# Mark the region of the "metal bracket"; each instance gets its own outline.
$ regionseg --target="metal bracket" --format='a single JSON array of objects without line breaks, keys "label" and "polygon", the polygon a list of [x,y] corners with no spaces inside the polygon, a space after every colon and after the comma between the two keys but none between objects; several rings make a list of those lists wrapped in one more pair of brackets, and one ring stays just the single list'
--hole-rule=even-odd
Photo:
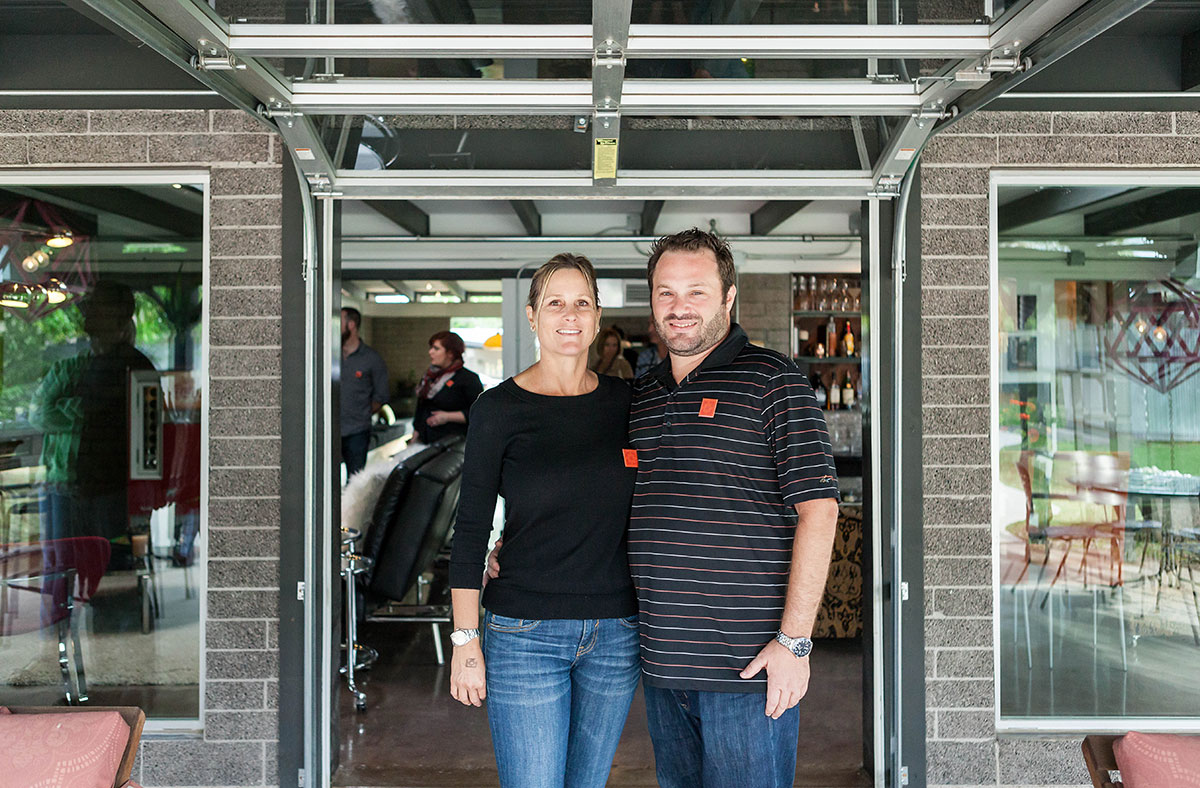
[{"label": "metal bracket", "polygon": [[297,581],[296,588],[296,597],[297,601],[304,601],[305,595],[306,586],[304,581]]},{"label": "metal bracket", "polygon": [[333,189],[332,182],[328,176],[318,173],[310,173],[305,176],[310,188],[310,194],[315,198],[332,198],[342,196],[342,192]]}]

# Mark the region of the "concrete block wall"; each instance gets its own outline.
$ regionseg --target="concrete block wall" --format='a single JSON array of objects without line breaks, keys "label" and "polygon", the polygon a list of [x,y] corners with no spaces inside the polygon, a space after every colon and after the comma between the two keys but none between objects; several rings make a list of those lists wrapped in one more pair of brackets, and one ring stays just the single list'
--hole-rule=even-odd
[{"label": "concrete block wall", "polygon": [[792,299],[791,290],[791,277],[787,274],[741,274],[737,281],[737,298],[735,308],[735,318],[744,329],[751,341],[790,356]]},{"label": "concrete block wall", "polygon": [[133,777],[144,786],[276,786],[279,544],[280,534],[281,261],[281,146],[274,135],[239,111],[1,111],[0,116],[0,168],[13,169],[113,167],[115,184],[121,169],[205,169],[211,174],[209,443],[207,618],[202,656],[206,670],[204,734],[199,738],[143,738]]},{"label": "concrete block wall", "polygon": [[932,140],[922,156],[922,260],[924,503],[928,773],[930,785],[1089,785],[1079,752],[1079,736],[1057,738],[997,737],[994,725],[990,465],[988,186],[991,171],[1012,167],[1069,171],[1080,168],[1193,167],[1200,163],[1200,113],[1082,113],[986,112],[966,119]]}]

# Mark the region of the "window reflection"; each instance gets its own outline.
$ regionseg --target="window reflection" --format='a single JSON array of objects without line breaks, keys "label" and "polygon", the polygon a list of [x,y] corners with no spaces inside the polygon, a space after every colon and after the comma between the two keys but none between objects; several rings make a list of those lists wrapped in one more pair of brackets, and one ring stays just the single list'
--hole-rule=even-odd
[{"label": "window reflection", "polygon": [[0,704],[33,705],[88,702],[97,705],[140,705],[150,717],[195,719],[199,710],[200,455],[203,190],[197,186],[6,188],[0,195]]},{"label": "window reflection", "polygon": [[998,556],[1001,718],[1196,717],[1200,702],[1200,588],[1200,377],[1200,296],[1197,291],[1195,246],[1190,240],[1200,217],[1155,200],[1151,189],[1001,187],[999,191],[998,485],[994,491],[995,542]]}]

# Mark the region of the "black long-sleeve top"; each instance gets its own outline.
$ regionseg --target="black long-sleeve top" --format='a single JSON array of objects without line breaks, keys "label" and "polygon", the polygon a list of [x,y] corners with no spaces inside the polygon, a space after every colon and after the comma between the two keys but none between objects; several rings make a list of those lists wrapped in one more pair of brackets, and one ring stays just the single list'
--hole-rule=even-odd
[{"label": "black long-sleeve top", "polygon": [[636,455],[629,448],[627,433],[631,392],[626,381],[601,375],[596,390],[579,396],[545,396],[526,391],[510,379],[480,396],[471,410],[450,569],[451,588],[480,589],[497,493],[506,499],[504,541],[499,554],[500,577],[487,583],[482,604],[493,613],[517,618],[542,619],[626,617],[638,612],[628,565],[626,532],[636,473]]},{"label": "black long-sleeve top", "polygon": [[473,404],[483,390],[482,382],[477,374],[462,367],[454,375],[433,397],[427,399],[423,398],[418,400],[413,419],[413,428],[421,442],[430,444],[448,436],[467,433],[467,423],[449,422],[435,426],[428,425],[426,421],[432,412],[436,410],[451,412],[461,411],[468,418]]}]

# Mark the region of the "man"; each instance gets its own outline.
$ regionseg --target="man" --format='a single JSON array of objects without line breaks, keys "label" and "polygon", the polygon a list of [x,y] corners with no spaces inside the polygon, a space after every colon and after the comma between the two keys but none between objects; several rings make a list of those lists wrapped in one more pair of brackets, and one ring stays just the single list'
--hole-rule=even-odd
[{"label": "man", "polygon": [[637,357],[637,362],[635,366],[634,379],[639,378],[666,358],[668,353],[667,348],[658,334],[655,325],[654,318],[650,317],[648,328],[648,335],[650,346],[643,349]]},{"label": "man", "polygon": [[709,233],[693,229],[657,240],[647,264],[654,323],[670,356],[635,383],[630,422],[630,444],[636,449],[638,473],[628,535],[630,566],[639,599],[643,679],[658,780],[663,788],[744,786],[780,788],[794,784],[800,701],[808,689],[810,636],[826,580],[837,519],[838,488],[825,423],[805,376],[784,355],[750,345],[743,330],[730,319],[736,291],[732,255],[727,243]]},{"label": "man", "polygon": [[342,349],[340,403],[341,451],[349,477],[364,467],[368,450],[372,417],[388,400],[388,383],[386,366],[378,353],[361,341],[359,334],[362,317],[357,309],[347,307],[341,310],[341,327]]}]

